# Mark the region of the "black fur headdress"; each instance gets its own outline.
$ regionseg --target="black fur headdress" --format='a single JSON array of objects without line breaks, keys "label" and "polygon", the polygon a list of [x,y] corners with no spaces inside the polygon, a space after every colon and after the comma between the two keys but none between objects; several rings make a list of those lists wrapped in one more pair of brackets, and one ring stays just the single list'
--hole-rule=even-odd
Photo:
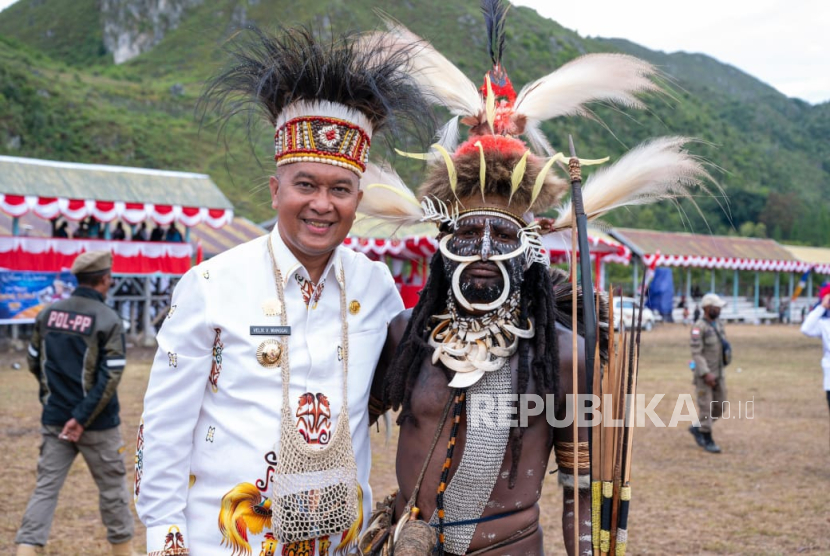
[{"label": "black fur headdress", "polygon": [[[309,28],[281,29],[277,35],[253,28],[238,33],[228,46],[232,63],[209,82],[201,101],[203,113],[216,112],[223,126],[231,116],[241,113],[248,115],[249,129],[262,116],[277,130],[276,159],[288,162],[317,157],[315,161],[335,163],[345,152],[345,161],[354,170],[364,170],[372,135],[386,129],[387,137],[407,131],[418,137],[429,137],[432,111],[411,75],[407,71],[412,45],[393,49],[379,47],[384,34],[362,35],[355,33],[345,34],[328,41],[319,40]],[[297,126],[289,122],[301,120]]]}]

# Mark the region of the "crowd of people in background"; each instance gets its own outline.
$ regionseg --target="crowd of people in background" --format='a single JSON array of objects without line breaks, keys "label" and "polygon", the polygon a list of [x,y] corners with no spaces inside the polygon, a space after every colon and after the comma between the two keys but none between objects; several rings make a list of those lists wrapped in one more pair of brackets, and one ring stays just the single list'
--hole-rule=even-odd
[{"label": "crowd of people in background", "polygon": [[179,228],[173,223],[166,227],[158,225],[150,230],[146,222],[142,222],[137,226],[126,226],[119,220],[112,229],[109,238],[105,237],[105,229],[106,225],[91,216],[79,222],[74,231],[69,230],[69,223],[65,220],[59,223],[57,218],[52,220],[52,237],[78,239],[84,238],[95,239],[108,239],[116,241],[125,241],[184,242],[184,236]]}]

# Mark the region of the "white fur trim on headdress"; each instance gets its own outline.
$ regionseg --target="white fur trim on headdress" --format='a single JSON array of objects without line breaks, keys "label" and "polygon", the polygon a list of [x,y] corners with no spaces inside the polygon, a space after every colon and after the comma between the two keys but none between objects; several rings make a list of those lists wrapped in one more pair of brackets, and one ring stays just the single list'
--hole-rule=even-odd
[{"label": "white fur trim on headdress", "polygon": [[312,101],[300,100],[286,107],[280,114],[275,125],[275,129],[279,129],[287,122],[295,118],[312,117],[324,117],[340,119],[358,126],[371,140],[373,128],[369,120],[362,112],[353,109],[341,104],[328,101]]}]

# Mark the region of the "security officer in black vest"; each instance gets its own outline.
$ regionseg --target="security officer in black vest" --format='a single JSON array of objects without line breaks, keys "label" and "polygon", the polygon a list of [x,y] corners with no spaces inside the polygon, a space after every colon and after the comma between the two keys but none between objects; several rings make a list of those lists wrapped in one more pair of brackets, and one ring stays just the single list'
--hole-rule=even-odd
[{"label": "security officer in black vest", "polygon": [[77,453],[82,454],[98,487],[100,511],[114,555],[132,556],[133,518],[130,510],[123,454],[124,448],[119,429],[119,405],[116,391],[126,363],[124,334],[120,318],[103,300],[112,283],[112,256],[109,251],[86,252],[77,257],[70,270],[78,279],[78,287],[69,298],[55,303],[38,314],[28,353],[29,369],[39,379],[42,411],[42,439],[36,488],[30,499],[16,538],[17,556],[28,556],[41,553],[48,539],[59,492]]}]

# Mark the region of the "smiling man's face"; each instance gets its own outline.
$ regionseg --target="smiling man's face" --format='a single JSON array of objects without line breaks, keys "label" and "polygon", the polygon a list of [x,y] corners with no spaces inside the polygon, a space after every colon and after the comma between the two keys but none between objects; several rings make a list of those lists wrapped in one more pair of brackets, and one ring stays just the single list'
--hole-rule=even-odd
[{"label": "smiling man's face", "polygon": [[340,245],[348,234],[354,221],[358,204],[362,196],[357,175],[350,170],[328,164],[312,162],[298,162],[279,167],[276,176],[271,177],[269,186],[272,197],[272,206],[279,211],[278,229],[283,241],[302,264],[307,267],[323,259],[327,261],[332,251]]},{"label": "smiling man's face", "polygon": [[[448,250],[453,254],[463,256],[477,255],[481,260],[470,263],[462,272],[459,279],[461,292],[469,302],[478,304],[492,302],[500,296],[505,286],[503,274],[495,262],[489,260],[491,256],[507,254],[515,251],[520,247],[519,226],[508,219],[491,215],[477,215],[473,214],[460,219],[452,238],[447,243]],[[505,266],[510,279],[510,294],[519,289],[523,278],[523,269],[524,257],[520,255],[500,262]],[[452,276],[459,263],[445,258],[444,264],[448,276]]]}]

